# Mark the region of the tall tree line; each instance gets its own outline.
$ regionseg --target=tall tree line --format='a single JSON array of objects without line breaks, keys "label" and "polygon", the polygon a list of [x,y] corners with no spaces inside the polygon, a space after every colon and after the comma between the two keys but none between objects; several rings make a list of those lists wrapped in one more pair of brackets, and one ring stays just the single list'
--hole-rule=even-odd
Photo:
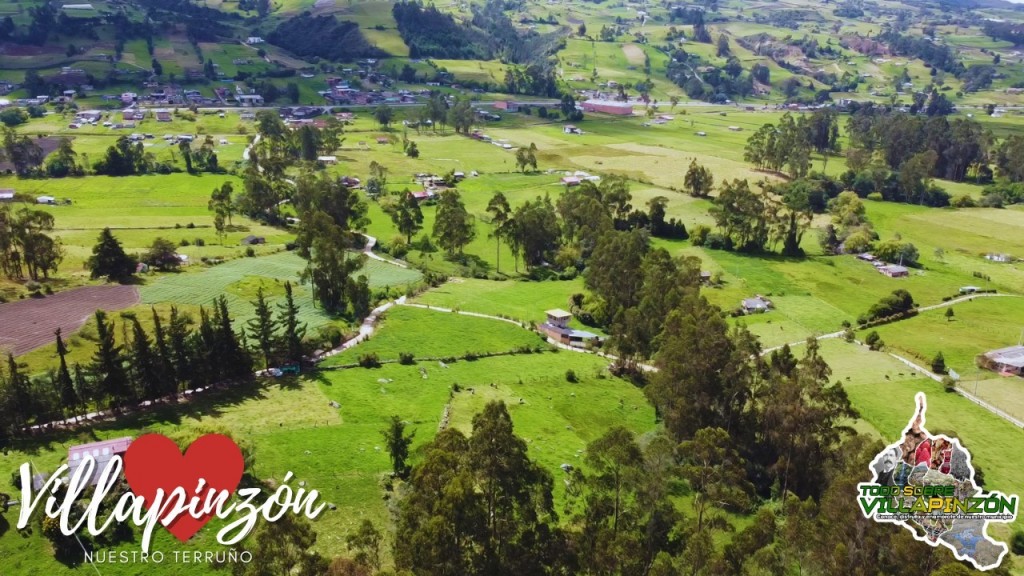
[{"label": "tall tree line", "polygon": [[154,308],[150,313],[150,328],[146,330],[138,314],[122,313],[120,323],[101,310],[94,314],[94,350],[88,362],[72,362],[69,357],[70,346],[59,329],[54,333],[58,364],[39,375],[30,376],[11,354],[0,371],[0,440],[21,435],[26,424],[44,423],[81,414],[90,408],[121,410],[130,408],[142,401],[174,397],[187,389],[251,379],[255,358],[264,366],[302,361],[308,349],[305,324],[299,320],[299,309],[294,300],[292,284],[285,283],[285,297],[275,306],[268,303],[261,290],[253,304],[255,315],[239,331],[233,328],[226,298],[220,297],[209,307],[200,307],[197,319],[172,306],[165,317]]}]

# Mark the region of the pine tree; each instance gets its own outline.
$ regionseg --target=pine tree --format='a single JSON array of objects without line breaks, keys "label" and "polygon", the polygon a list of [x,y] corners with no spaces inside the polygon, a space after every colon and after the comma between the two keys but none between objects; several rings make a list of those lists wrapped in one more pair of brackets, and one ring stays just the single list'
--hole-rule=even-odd
[{"label": "pine tree", "polygon": [[113,323],[108,323],[106,313],[100,309],[95,314],[97,325],[97,348],[89,369],[96,375],[98,391],[108,402],[112,409],[120,408],[131,402],[136,398],[124,366],[123,347],[116,344],[115,340]]},{"label": "pine tree", "polygon": [[95,395],[89,380],[86,369],[76,362],[73,366],[74,383],[81,406],[85,407],[87,399],[94,399]]},{"label": "pine tree", "polygon": [[274,320],[272,310],[265,297],[261,286],[257,292],[257,300],[253,303],[255,316],[246,323],[249,332],[255,339],[258,347],[263,356],[265,369],[269,367],[277,345],[277,339],[275,335],[277,324]]},{"label": "pine tree", "polygon": [[154,326],[154,343],[156,359],[157,372],[159,379],[160,396],[168,395],[176,393],[176,381],[172,353],[168,343],[167,335],[163,327],[161,319],[155,308],[151,309]]},{"label": "pine tree", "polygon": [[61,336],[61,330],[59,327],[55,332],[56,346],[59,359],[59,365],[56,377],[56,384],[60,397],[62,407],[66,414],[77,414],[77,410],[81,404],[78,393],[76,392],[72,378],[66,361],[66,357],[68,350]]},{"label": "pine tree", "polygon": [[931,362],[931,368],[933,373],[940,374],[945,374],[947,370],[945,363],[944,356],[940,350],[934,357]]},{"label": "pine tree", "polygon": [[187,317],[179,314],[176,306],[172,306],[170,311],[168,333],[173,369],[174,380],[179,387],[187,386],[193,376],[191,351],[189,346],[190,336]]},{"label": "pine tree", "polygon": [[283,328],[282,338],[284,351],[289,361],[296,362],[301,361],[304,355],[303,339],[306,332],[306,325],[298,320],[299,307],[294,302],[292,283],[285,282],[285,298],[284,303],[280,305],[280,324]]},{"label": "pine tree", "polygon": [[33,412],[33,401],[30,393],[28,377],[22,374],[13,354],[8,353],[8,366],[7,383],[8,389],[10,417],[10,428],[15,434],[29,421],[29,417]]},{"label": "pine tree", "polygon": [[391,460],[395,476],[404,479],[408,477],[410,469],[407,463],[409,455],[409,449],[416,432],[406,434],[406,425],[399,416],[393,415],[390,420],[387,428],[381,431]]},{"label": "pine tree", "polygon": [[221,356],[218,347],[218,334],[216,330],[214,321],[204,307],[200,305],[199,316],[199,325],[198,334],[194,337],[196,354],[189,360],[193,368],[191,381],[193,385],[205,386],[216,382],[220,377],[224,364],[228,359]]},{"label": "pine tree", "polygon": [[226,298],[222,295],[216,300],[217,338],[220,354],[217,359],[227,363],[223,376],[232,379],[246,379],[252,376],[252,360],[242,347],[240,340],[233,330]]},{"label": "pine tree", "polygon": [[137,265],[136,260],[126,254],[121,244],[108,228],[104,228],[100,235],[97,243],[92,250],[93,255],[88,260],[87,264],[91,272],[91,278],[106,277],[113,280],[123,280],[134,274]]},{"label": "pine tree", "polygon": [[162,396],[163,390],[158,367],[158,358],[153,352],[151,340],[143,328],[137,317],[132,317],[132,334],[130,351],[128,355],[135,387],[145,400],[155,400]]}]

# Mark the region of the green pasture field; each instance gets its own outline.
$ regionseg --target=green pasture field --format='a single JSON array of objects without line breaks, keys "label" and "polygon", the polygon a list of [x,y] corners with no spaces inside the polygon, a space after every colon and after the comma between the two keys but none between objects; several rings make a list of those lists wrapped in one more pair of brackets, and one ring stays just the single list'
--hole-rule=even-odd
[{"label": "green pasture field", "polygon": [[499,62],[495,61],[430,59],[439,67],[453,74],[458,78],[480,82],[488,82],[501,85],[504,81],[507,67]]},{"label": "green pasture field", "polygon": [[[926,392],[928,403],[925,427],[933,434],[945,434],[958,437],[972,455],[972,463],[984,469],[985,489],[998,490],[1011,494],[1024,494],[1024,484],[1021,480],[1015,457],[1024,438],[1024,431],[956,394],[945,392],[940,383],[917,375],[905,365],[883,352],[871,352],[865,347],[833,340],[822,342],[822,354],[833,370],[833,380],[841,381],[853,405],[860,413],[861,420],[870,426],[861,430],[876,432],[887,445],[899,438],[916,409],[914,397],[917,392]],[[1024,524],[1024,519],[1019,519],[1010,526],[997,523],[991,525],[990,532],[998,538],[1008,540],[1012,529],[1019,530]],[[870,479],[870,471],[865,469],[865,480]]]},{"label": "green pasture field", "polygon": [[[965,381],[983,380],[995,377],[994,373],[976,367],[975,357],[987,351],[1017,344],[1022,334],[1024,314],[1024,298],[1016,296],[980,297],[953,305],[954,316],[948,319],[944,308],[924,312],[913,318],[875,328],[888,346],[926,366],[938,352],[942,352],[947,367],[957,371]],[[1024,381],[1013,379],[1022,386]],[[866,332],[862,331],[859,335],[862,339]]]},{"label": "green pasture field", "polygon": [[[574,88],[594,88],[598,87],[591,81],[591,74],[596,69],[598,73],[597,82],[603,84],[611,80],[621,84],[642,82],[649,77],[644,70],[643,53],[650,59],[653,88],[650,92],[652,98],[666,102],[671,95],[685,97],[683,91],[664,77],[664,70],[669,56],[650,46],[626,42],[591,42],[585,39],[573,38],[567,40],[566,48],[558,53],[562,77]],[[588,24],[588,34],[595,36],[599,33],[599,27],[590,29]],[[572,80],[576,77],[582,77],[584,81]],[[632,52],[634,56],[627,56],[626,51]]]},{"label": "green pasture field", "polygon": [[[280,482],[287,471],[322,493],[322,501],[334,504],[338,509],[325,512],[313,525],[321,535],[315,548],[330,556],[346,553],[344,538],[366,517],[382,528],[389,514],[380,480],[391,469],[380,432],[392,414],[401,416],[415,432],[414,461],[420,447],[435,435],[446,407],[450,403],[450,425],[467,430],[472,417],[488,399],[502,399],[507,403],[518,433],[527,440],[531,456],[557,479],[564,474],[558,467],[565,461],[578,466],[585,446],[612,425],[621,424],[640,434],[654,429],[654,413],[639,389],[604,372],[607,361],[583,353],[547,353],[457,362],[443,369],[433,362],[416,366],[388,365],[380,369],[357,369],[321,372],[308,379],[268,382],[255,387],[207,393],[179,406],[169,405],[95,426],[92,433],[60,433],[22,445],[0,457],[0,474],[7,478],[22,462],[31,461],[36,470],[52,471],[65,459],[67,446],[100,439],[155,432],[181,437],[212,430],[229,430],[238,439],[254,445],[256,477]],[[73,574],[77,572],[53,561],[46,541],[35,531],[26,538],[0,538],[0,552],[5,556],[5,568],[21,573]],[[165,551],[213,548],[215,532],[223,523],[216,520],[189,542],[182,545],[161,530],[155,534],[154,549]],[[191,573],[195,568],[169,562],[147,567],[149,573],[174,575]],[[102,573],[116,576],[133,572],[122,565],[109,565]],[[573,385],[564,379],[567,369],[575,371],[581,381]],[[137,549],[137,541],[118,545],[115,550]],[[555,500],[561,503],[565,494],[556,481]],[[340,409],[330,408],[329,401],[339,402]],[[463,391],[451,392],[456,383]]]},{"label": "green pasture field", "polygon": [[[525,281],[492,281],[472,279],[457,279],[425,292],[411,300],[416,303],[473,312],[504,316],[521,321],[540,323],[546,319],[545,311],[554,308],[568,309],[571,295],[585,291],[582,280],[533,282]],[[574,319],[573,326],[588,329],[581,326]]]},{"label": "green pasture field", "polygon": [[[239,43],[228,44],[224,43],[200,43],[204,57],[211,60],[218,66],[218,70],[224,73],[230,78],[240,71],[255,73],[270,69],[271,65],[257,55],[257,50],[250,46]],[[251,63],[239,65],[233,63],[237,59],[247,59]]]},{"label": "green pasture field", "polygon": [[[222,246],[213,227],[213,217],[207,206],[211,191],[225,182],[231,182],[237,192],[241,190],[240,180],[228,175],[209,175],[193,176],[182,174],[123,177],[90,177],[43,180],[15,180],[11,178],[0,179],[5,185],[32,196],[46,194],[60,199],[69,198],[73,203],[69,206],[31,206],[53,213],[55,220],[55,235],[60,236],[66,253],[60,273],[85,274],[83,267],[100,232],[105,227],[110,227],[128,251],[143,252],[158,235],[178,243],[185,239],[192,245],[179,249],[194,261],[204,257],[224,257],[243,253],[238,241],[249,234],[264,236],[269,244],[253,247],[260,252],[276,249],[291,239],[292,234],[236,216]],[[193,245],[197,237],[207,244],[201,247]]]},{"label": "green pasture field", "polygon": [[383,326],[388,327],[373,336],[366,342],[324,361],[323,366],[335,366],[355,363],[363,354],[376,353],[381,360],[399,360],[400,353],[412,353],[416,358],[457,357],[472,354],[508,353],[523,347],[532,349],[538,346],[548,349],[541,336],[521,326],[495,320],[397,305],[384,315]]},{"label": "green pasture field", "polygon": [[[899,234],[918,248],[927,273],[955,276],[962,284],[997,289],[1003,292],[1019,293],[1024,285],[1024,269],[1019,264],[991,262],[983,257],[989,253],[1024,254],[1024,213],[1019,206],[1003,209],[934,209],[894,203],[867,201],[868,216],[884,239]],[[992,280],[975,277],[975,272],[987,276]]]}]

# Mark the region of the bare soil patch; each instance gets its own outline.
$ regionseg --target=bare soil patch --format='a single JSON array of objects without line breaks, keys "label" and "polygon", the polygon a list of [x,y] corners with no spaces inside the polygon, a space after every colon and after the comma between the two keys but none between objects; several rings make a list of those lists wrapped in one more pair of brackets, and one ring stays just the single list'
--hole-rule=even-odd
[{"label": "bare soil patch", "polygon": [[53,341],[55,329],[60,328],[65,336],[77,331],[97,309],[114,311],[129,307],[139,302],[138,288],[134,286],[108,285],[83,287],[62,292],[43,298],[30,298],[0,305],[0,350],[20,355]]}]

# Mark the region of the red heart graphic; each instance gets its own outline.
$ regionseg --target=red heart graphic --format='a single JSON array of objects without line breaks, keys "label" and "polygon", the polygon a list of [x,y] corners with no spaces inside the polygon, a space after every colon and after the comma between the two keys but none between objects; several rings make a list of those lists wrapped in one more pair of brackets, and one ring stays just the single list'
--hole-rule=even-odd
[{"label": "red heart graphic", "polygon": [[[163,489],[165,502],[175,488],[181,487],[186,493],[186,502],[193,497],[200,479],[205,480],[205,484],[199,495],[200,503],[205,503],[209,490],[234,492],[239,484],[244,468],[243,456],[237,444],[227,436],[216,434],[207,434],[194,441],[183,455],[177,445],[167,437],[159,434],[145,434],[131,443],[124,457],[125,477],[134,494],[143,498],[147,509],[151,507],[158,489]],[[213,514],[209,513],[197,519],[183,512],[166,527],[180,541],[185,542],[212,518]],[[169,508],[160,521],[171,515]]]}]

